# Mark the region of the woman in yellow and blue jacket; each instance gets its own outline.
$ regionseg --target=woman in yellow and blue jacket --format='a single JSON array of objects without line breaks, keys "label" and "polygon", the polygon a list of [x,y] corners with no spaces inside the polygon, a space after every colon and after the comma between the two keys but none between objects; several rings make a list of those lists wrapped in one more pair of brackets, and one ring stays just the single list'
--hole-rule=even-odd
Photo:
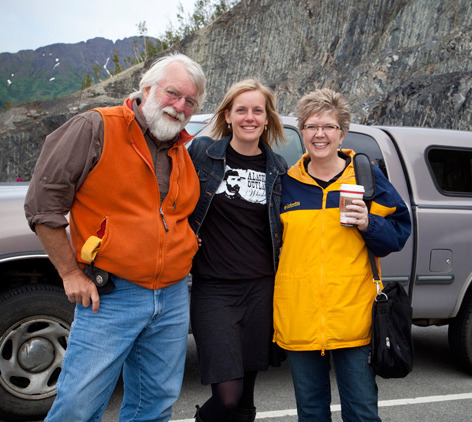
[{"label": "woman in yellow and blue jacket", "polygon": [[355,151],[339,149],[349,128],[350,114],[348,105],[343,96],[329,89],[322,89],[306,95],[298,102],[297,111],[299,125],[307,152],[288,172],[282,180],[281,220],[283,225],[283,239],[280,260],[275,282],[274,303],[274,341],[287,352],[294,384],[299,421],[330,421],[330,357],[334,365],[340,395],[343,421],[378,421],[378,395],[374,372],[368,363],[371,326],[371,311],[376,292],[367,247],[379,258],[403,247],[410,233],[411,224],[408,210],[403,200],[380,170],[375,166],[376,195],[368,210],[364,200],[355,200],[348,206],[352,227],[340,226],[339,193],[341,184],[356,184],[352,158]]}]

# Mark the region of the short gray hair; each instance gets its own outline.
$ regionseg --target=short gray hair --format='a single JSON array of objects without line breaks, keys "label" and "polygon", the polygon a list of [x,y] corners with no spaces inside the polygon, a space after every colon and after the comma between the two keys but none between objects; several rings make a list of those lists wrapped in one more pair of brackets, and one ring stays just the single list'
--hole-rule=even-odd
[{"label": "short gray hair", "polygon": [[[174,63],[179,62],[183,64],[190,75],[192,81],[195,85],[197,89],[197,95],[196,99],[198,103],[198,109],[200,109],[204,101],[206,93],[206,78],[200,65],[196,62],[185,55],[178,53],[172,53],[156,60],[150,68],[143,75],[139,85],[139,91],[135,92],[130,95],[130,98],[135,98],[142,95],[144,88],[151,87],[160,82],[165,76],[165,71],[168,66]],[[194,110],[195,112],[199,110]]]}]

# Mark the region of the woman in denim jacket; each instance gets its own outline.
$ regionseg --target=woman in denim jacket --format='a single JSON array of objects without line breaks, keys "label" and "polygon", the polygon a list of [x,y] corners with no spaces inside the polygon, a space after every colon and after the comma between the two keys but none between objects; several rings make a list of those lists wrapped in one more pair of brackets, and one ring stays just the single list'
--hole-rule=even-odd
[{"label": "woman in denim jacket", "polygon": [[212,135],[217,141],[207,137],[196,138],[188,149],[200,180],[201,196],[189,223],[201,240],[201,246],[195,257],[192,270],[191,323],[197,347],[202,383],[212,387],[212,396],[201,408],[197,406],[196,421],[254,421],[256,412],[254,405],[254,388],[257,372],[268,368],[273,329],[272,310],[274,279],[278,261],[281,237],[280,209],[281,195],[281,176],[286,173],[287,165],[284,159],[272,151],[271,145],[283,140],[283,126],[275,109],[275,98],[271,91],[256,80],[250,79],[233,84],[213,117]]}]

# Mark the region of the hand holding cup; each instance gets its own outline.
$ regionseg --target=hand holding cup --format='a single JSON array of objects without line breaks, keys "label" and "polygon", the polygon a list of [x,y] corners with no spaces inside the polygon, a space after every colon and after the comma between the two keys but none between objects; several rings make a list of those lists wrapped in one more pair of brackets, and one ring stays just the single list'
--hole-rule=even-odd
[{"label": "hand holding cup", "polygon": [[340,202],[339,206],[340,212],[340,222],[342,226],[350,227],[357,226],[359,230],[363,231],[367,229],[369,224],[367,207],[364,201],[362,200],[364,192],[364,187],[360,185],[342,184],[340,190]]}]

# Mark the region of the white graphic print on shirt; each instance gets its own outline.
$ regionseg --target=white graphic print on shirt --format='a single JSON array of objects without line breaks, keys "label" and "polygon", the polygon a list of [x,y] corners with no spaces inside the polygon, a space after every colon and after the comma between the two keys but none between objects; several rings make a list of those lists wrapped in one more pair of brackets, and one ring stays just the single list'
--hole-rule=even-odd
[{"label": "white graphic print on shirt", "polygon": [[265,185],[266,175],[267,174],[250,169],[234,169],[226,165],[224,178],[216,192],[216,194],[224,194],[227,198],[234,199],[238,198],[253,203],[266,204],[266,194]]}]

